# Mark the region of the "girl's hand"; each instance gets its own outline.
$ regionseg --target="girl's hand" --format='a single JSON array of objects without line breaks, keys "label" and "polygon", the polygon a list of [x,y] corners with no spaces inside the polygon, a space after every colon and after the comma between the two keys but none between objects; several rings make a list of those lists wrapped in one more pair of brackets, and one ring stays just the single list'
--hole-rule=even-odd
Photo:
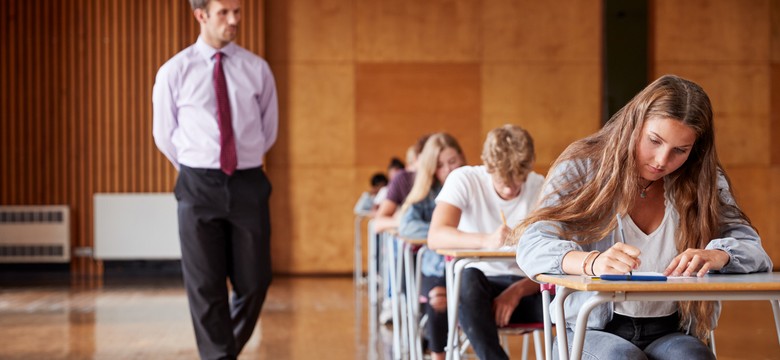
[{"label": "girl's hand", "polygon": [[600,254],[593,264],[592,272],[597,275],[606,274],[624,274],[638,268],[641,263],[638,257],[642,253],[638,248],[621,242],[618,242],[604,252]]},{"label": "girl's hand", "polygon": [[729,262],[730,258],[726,252],[721,250],[711,250],[695,249],[689,248],[674,258],[664,272],[664,276],[690,276],[695,273],[699,277],[705,276],[709,270],[720,270]]},{"label": "girl's hand", "polygon": [[505,225],[500,225],[494,233],[488,234],[483,243],[483,248],[490,249],[496,249],[504,246],[506,241],[511,233],[511,229]]}]

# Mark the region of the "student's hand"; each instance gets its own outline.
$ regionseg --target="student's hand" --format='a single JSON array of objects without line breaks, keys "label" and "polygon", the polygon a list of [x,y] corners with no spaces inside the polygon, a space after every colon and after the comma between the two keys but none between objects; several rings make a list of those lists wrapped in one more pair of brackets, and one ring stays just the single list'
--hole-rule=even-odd
[{"label": "student's hand", "polygon": [[508,324],[512,314],[522,298],[518,293],[510,288],[507,288],[498,296],[493,300],[493,311],[497,327],[502,327]]},{"label": "student's hand", "polygon": [[[642,253],[638,248],[621,242],[620,241],[598,256],[593,266],[592,272],[597,275],[606,274],[624,274],[638,268],[641,263],[638,256]],[[590,268],[590,263],[585,267]]]},{"label": "student's hand", "polygon": [[496,249],[504,246],[505,242],[508,238],[512,230],[507,226],[502,224],[493,232],[495,233],[488,234],[483,243],[483,248],[490,249]]},{"label": "student's hand", "polygon": [[729,255],[724,251],[720,250],[713,250],[693,249],[689,248],[682,253],[675,257],[665,270],[663,275],[670,276],[690,276],[695,273],[699,277],[706,275],[709,270],[719,270],[725,266],[730,259]]}]

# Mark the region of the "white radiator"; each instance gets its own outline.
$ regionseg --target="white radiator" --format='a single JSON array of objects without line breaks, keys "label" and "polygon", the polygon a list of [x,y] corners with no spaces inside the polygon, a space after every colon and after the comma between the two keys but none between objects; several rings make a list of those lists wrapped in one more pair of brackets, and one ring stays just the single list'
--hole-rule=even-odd
[{"label": "white radiator", "polygon": [[0,206],[0,263],[47,263],[52,262],[61,263],[70,262],[70,230],[69,207],[62,205],[55,205],[51,206]]},{"label": "white radiator", "polygon": [[177,206],[176,199],[172,193],[99,193],[94,195],[94,219],[95,239],[94,258],[102,260],[158,260],[179,259],[181,256],[178,231]]}]

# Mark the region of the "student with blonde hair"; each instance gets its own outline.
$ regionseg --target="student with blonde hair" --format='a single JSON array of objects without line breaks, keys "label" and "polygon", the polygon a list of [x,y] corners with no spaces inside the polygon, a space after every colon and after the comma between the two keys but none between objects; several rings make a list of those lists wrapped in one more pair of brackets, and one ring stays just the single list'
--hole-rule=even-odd
[{"label": "student with blonde hair", "polygon": [[[515,125],[505,125],[489,132],[483,147],[482,158],[484,165],[462,167],[451,173],[438,196],[431,222],[428,244],[431,249],[458,248],[473,249],[477,248],[496,249],[506,245],[511,226],[522,221],[535,205],[544,180],[543,176],[532,171],[535,157],[533,141],[527,131]],[[480,359],[506,359],[507,355],[499,343],[498,328],[512,323],[541,322],[542,318],[541,298],[538,285],[526,278],[517,265],[512,263],[479,262],[464,270],[462,277],[459,313],[460,324]]]},{"label": "student with blonde hair", "polygon": [[[731,184],[716,154],[712,106],[704,90],[692,81],[666,74],[642,90],[597,133],[571,144],[556,161],[545,185],[542,203],[517,230],[518,237],[517,262],[530,278],[540,273],[597,275],[606,274],[623,274],[633,270],[662,272],[667,275],[703,276],[709,272],[744,273],[771,270],[772,263],[748,217],[740,210],[731,193]],[[715,359],[714,355],[705,344],[709,331],[715,327],[719,313],[719,303],[698,301],[633,302],[608,302],[595,308],[588,319],[584,350],[591,358],[667,359]],[[567,331],[570,335],[578,310],[593,292],[576,292],[568,297],[565,303]],[[625,243],[615,234],[618,222],[616,214],[624,225]]]},{"label": "student with blonde hair", "polygon": [[[427,238],[432,214],[436,205],[435,200],[449,174],[455,169],[465,165],[465,158],[462,150],[455,138],[445,133],[436,133],[429,137],[417,161],[417,169],[414,184],[402,207],[402,215],[399,227],[399,234],[404,237],[419,239]],[[426,294],[428,301],[425,306],[425,312],[428,317],[425,334],[429,341],[428,346],[431,351],[432,359],[444,359],[447,332],[446,295],[444,275],[444,259],[433,251],[426,251],[423,255],[421,267],[422,277],[421,294]]]}]

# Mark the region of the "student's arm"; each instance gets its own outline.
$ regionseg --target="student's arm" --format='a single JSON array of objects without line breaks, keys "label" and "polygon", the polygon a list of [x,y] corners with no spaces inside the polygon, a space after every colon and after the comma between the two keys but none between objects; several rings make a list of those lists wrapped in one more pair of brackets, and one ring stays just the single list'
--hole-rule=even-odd
[{"label": "student's arm", "polygon": [[399,220],[394,215],[398,206],[395,202],[385,199],[380,205],[376,213],[374,220],[374,230],[378,233],[390,229],[397,228],[399,224]]},{"label": "student's arm", "polygon": [[434,205],[423,203],[429,200],[426,199],[410,206],[401,216],[398,228],[398,232],[400,236],[411,239],[427,239],[430,226],[430,210]]},{"label": "student's arm", "polygon": [[522,297],[531,295],[539,292],[539,285],[528,278],[525,278],[512,284],[494,299],[493,307],[496,323],[500,327],[508,324],[512,314],[518,305]]},{"label": "student's arm", "polygon": [[[755,229],[740,219],[734,219],[724,218],[722,221],[721,236],[710,241],[704,250],[700,249],[688,249],[674,259],[665,272],[667,274],[677,275],[684,274],[696,274],[701,277],[709,271],[717,271],[723,273],[744,273],[770,271],[773,267],[772,261],[761,245],[761,240]],[[719,173],[717,183],[720,196],[723,202],[733,206],[737,206],[724,175]]]},{"label": "student's arm", "polygon": [[433,213],[428,239],[428,247],[432,249],[471,249],[480,248],[493,249],[501,247],[511,231],[507,226],[502,225],[492,233],[468,233],[458,230],[462,210],[454,205],[439,201]]}]

